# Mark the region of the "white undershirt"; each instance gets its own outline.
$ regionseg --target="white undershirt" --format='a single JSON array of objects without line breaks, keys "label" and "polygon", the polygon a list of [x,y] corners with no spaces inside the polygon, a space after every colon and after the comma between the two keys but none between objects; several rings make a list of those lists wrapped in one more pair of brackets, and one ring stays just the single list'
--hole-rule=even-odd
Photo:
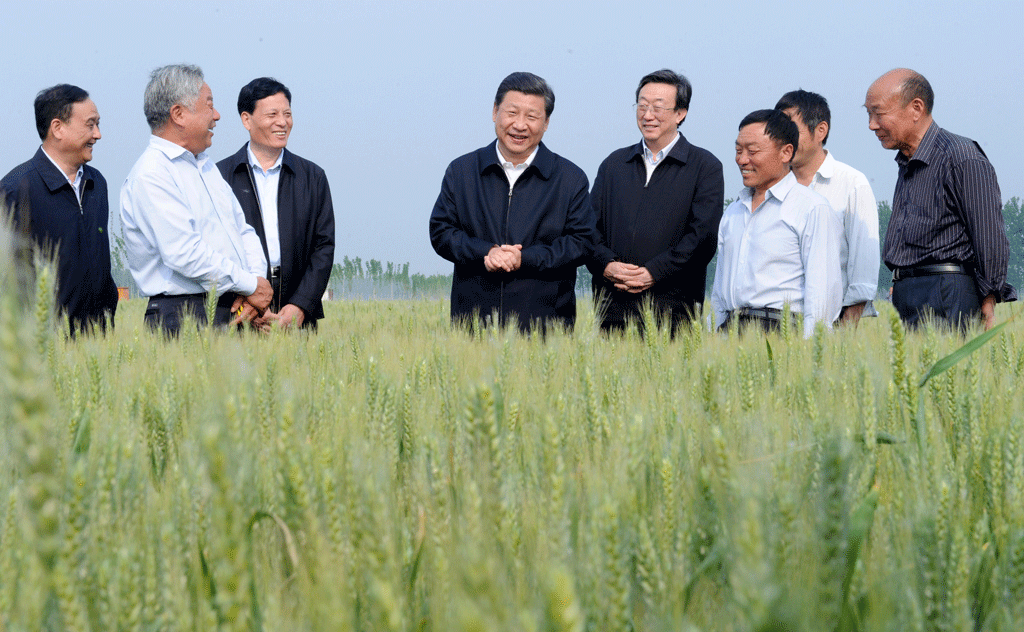
[{"label": "white undershirt", "polygon": [[518,179],[522,174],[532,163],[536,156],[539,146],[539,144],[526,160],[522,164],[514,165],[511,161],[507,161],[501,153],[496,142],[495,146],[499,162],[502,166],[510,183],[510,191]]},{"label": "white undershirt", "polygon": [[265,171],[251,149],[251,142],[247,149],[248,157],[257,193],[259,199],[265,234],[269,263],[270,267],[281,266],[281,255],[278,214],[278,192],[280,175],[283,157],[283,149],[272,167]]},{"label": "white undershirt", "polygon": [[668,145],[663,148],[655,155],[650,149],[645,141],[642,140],[644,161],[646,169],[646,180],[645,185],[649,182],[656,167],[668,154],[681,137],[678,131],[676,135]]}]

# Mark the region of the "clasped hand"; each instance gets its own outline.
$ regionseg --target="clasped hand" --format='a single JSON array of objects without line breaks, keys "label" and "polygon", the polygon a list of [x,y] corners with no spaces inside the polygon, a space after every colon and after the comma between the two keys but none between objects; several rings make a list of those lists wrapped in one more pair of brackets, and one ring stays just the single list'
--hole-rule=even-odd
[{"label": "clasped hand", "polygon": [[605,278],[614,284],[615,289],[632,293],[639,293],[650,288],[654,283],[654,279],[645,267],[616,261],[607,263],[603,274]]},{"label": "clasped hand", "polygon": [[521,253],[522,249],[522,244],[516,244],[514,245],[497,245],[493,246],[484,258],[484,264],[487,271],[492,272],[502,271],[509,272],[513,272],[521,267],[522,259]]}]

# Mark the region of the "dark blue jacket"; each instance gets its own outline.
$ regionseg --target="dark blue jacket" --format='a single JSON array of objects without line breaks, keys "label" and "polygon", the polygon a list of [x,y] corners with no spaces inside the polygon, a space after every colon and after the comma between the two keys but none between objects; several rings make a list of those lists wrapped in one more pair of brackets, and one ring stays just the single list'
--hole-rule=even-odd
[{"label": "dark blue jacket", "polygon": [[[724,184],[722,164],[714,155],[680,137],[647,182],[642,142],[613,152],[599,167],[590,199],[596,217],[598,233],[593,256],[587,265],[592,272],[595,297],[605,296],[605,322],[619,324],[638,315],[644,297],[650,296],[656,309],[670,311],[675,321],[685,318],[704,302],[706,270],[716,251],[718,228],[724,209]],[[619,291],[603,275],[605,265],[614,260],[646,267],[655,282],[650,289],[638,294]]]},{"label": "dark blue jacket", "polygon": [[[332,198],[325,172],[317,165],[296,155],[285,148],[278,187],[278,223],[281,259],[281,297],[275,297],[274,304],[279,308],[291,303],[305,312],[304,326],[316,326],[316,321],[324,317],[322,297],[327,287],[334,260],[335,238],[335,221]],[[248,143],[233,155],[217,163],[222,175],[231,187],[243,210],[247,222],[259,236],[268,262],[266,232],[248,161]],[[265,277],[270,278],[269,268]]]},{"label": "dark blue jacket", "polygon": [[31,160],[16,167],[0,181],[0,195],[11,209],[15,224],[19,231],[31,234],[33,243],[44,252],[57,248],[57,297],[59,309],[67,314],[72,334],[93,324],[105,328],[108,318],[112,324],[118,301],[117,287],[112,277],[108,233],[108,195],[106,181],[97,170],[85,164],[83,168],[82,202],[80,206],[74,189],[65,176],[44,153],[41,147]]},{"label": "dark blue jacket", "polygon": [[[584,172],[571,162],[553,153],[541,142],[535,160],[520,176],[511,191],[507,177],[497,158],[495,143],[456,159],[448,167],[429,221],[431,244],[440,256],[454,263],[454,275],[451,295],[451,316],[454,321],[462,321],[478,313],[483,320],[496,311],[501,325],[514,314],[523,330],[528,330],[533,321],[555,319],[571,327],[575,320],[575,290],[576,270],[590,254],[595,232],[595,223],[588,204],[588,181]],[[482,262],[493,245],[523,245],[521,267],[513,272],[488,272]]]}]

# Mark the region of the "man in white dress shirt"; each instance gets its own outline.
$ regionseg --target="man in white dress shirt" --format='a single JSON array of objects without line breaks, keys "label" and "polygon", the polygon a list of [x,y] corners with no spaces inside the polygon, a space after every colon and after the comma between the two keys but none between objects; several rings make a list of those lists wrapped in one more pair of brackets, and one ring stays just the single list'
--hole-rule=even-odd
[{"label": "man in white dress shirt", "polygon": [[799,142],[798,127],[784,114],[776,110],[760,110],[747,115],[740,124],[736,145],[736,160],[745,186],[738,199],[725,210],[718,232],[718,259],[711,299],[716,321],[723,328],[734,318],[742,325],[758,325],[766,331],[778,331],[787,304],[793,314],[803,314],[804,337],[811,336],[817,323],[830,327],[839,314],[842,296],[842,281],[837,254],[841,237],[841,219],[824,198],[798,182],[790,170],[790,164]]},{"label": "man in white dress shirt", "polygon": [[871,302],[876,294],[880,264],[879,243],[879,225],[877,204],[868,180],[861,172],[837,160],[824,147],[830,131],[830,112],[827,100],[822,96],[802,89],[786,93],[774,107],[787,114],[796,124],[800,134],[798,147],[792,161],[792,170],[799,183],[809,187],[826,198],[832,207],[843,216],[843,239],[840,245],[840,262],[843,279],[843,305],[840,316],[840,323],[856,325],[862,315],[876,315]]},{"label": "man in white dress shirt", "polygon": [[215,123],[220,117],[200,68],[192,65],[170,65],[153,71],[145,92],[144,111],[152,132],[148,146],[132,169],[121,190],[120,203],[129,268],[142,293],[150,297],[144,320],[153,328],[162,327],[169,335],[178,333],[183,313],[191,313],[200,324],[206,322],[206,293],[214,289],[219,297],[213,325],[225,325],[232,321],[250,320],[265,310],[272,299],[272,287],[264,276],[267,264],[259,238],[247,223],[238,201],[205,150],[211,146]]}]

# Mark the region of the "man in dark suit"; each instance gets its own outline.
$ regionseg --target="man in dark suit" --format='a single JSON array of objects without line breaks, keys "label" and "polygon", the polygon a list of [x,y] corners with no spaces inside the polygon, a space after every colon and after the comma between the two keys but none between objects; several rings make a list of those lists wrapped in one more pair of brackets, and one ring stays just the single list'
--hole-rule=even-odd
[{"label": "man in dark suit", "polygon": [[657,317],[670,324],[673,335],[678,325],[692,317],[704,300],[707,265],[715,254],[718,227],[723,211],[724,187],[722,164],[710,152],[690,144],[677,130],[687,115],[692,89],[688,79],[665,68],[642,77],[636,92],[636,116],[642,142],[614,151],[600,166],[589,198],[597,220],[597,240],[588,266],[592,273],[595,299],[602,314],[602,329],[623,329],[628,321],[636,321],[642,332],[641,307],[649,296]]},{"label": "man in dark suit", "polygon": [[271,310],[253,322],[265,330],[273,321],[283,328],[295,326],[313,328],[324,315],[322,301],[329,279],[334,257],[335,223],[331,194],[325,173],[319,166],[285,150],[292,127],[291,93],[284,85],[272,78],[257,78],[242,88],[238,100],[238,110],[243,124],[250,134],[250,141],[234,155],[219,162],[218,167],[240,202],[247,221],[260,237],[268,262],[268,276],[275,292]]},{"label": "man in dark suit", "polygon": [[92,159],[94,144],[101,138],[97,108],[86,91],[76,86],[61,84],[40,91],[34,102],[36,125],[42,144],[32,159],[16,167],[0,181],[0,203],[10,211],[15,230],[25,238],[20,246],[23,253],[37,247],[45,254],[53,254],[57,265],[57,309],[68,316],[71,335],[97,327],[105,332],[108,319],[112,327],[118,299],[117,288],[111,276],[110,249],[108,235],[108,199],[105,178],[95,169],[85,164]]}]

